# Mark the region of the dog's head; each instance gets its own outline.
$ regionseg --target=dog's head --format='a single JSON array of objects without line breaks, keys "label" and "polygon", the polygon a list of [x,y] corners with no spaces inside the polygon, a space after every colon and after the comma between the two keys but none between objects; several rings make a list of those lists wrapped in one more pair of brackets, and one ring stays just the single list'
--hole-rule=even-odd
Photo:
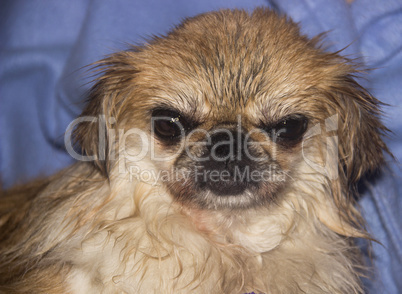
[{"label": "dog's head", "polygon": [[[326,53],[320,48],[318,39],[311,40],[301,35],[297,26],[289,20],[267,10],[259,9],[250,14],[243,11],[222,11],[201,15],[187,20],[164,37],[157,37],[145,45],[112,55],[100,63],[103,73],[92,90],[89,104],[83,114],[104,120],[105,128],[96,123],[82,123],[76,130],[76,136],[86,154],[94,156],[97,167],[107,176],[121,172],[121,167],[141,180],[151,179],[164,186],[173,199],[185,206],[211,210],[242,210],[260,206],[268,206],[280,201],[290,193],[310,193],[316,202],[323,202],[321,216],[327,224],[337,230],[326,207],[337,207],[338,212],[349,222],[355,217],[348,200],[351,189],[365,172],[375,170],[383,161],[383,151],[386,147],[381,138],[385,128],[379,120],[378,102],[353,79],[357,71],[346,59],[335,53]],[[329,198],[322,199],[314,193]],[[341,233],[350,234],[339,229]]]}]

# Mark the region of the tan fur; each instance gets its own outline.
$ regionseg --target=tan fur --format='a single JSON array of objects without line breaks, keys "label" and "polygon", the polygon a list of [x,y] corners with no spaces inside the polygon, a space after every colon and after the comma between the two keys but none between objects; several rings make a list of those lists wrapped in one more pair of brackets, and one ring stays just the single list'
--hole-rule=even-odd
[{"label": "tan fur", "polygon": [[[383,162],[382,152],[388,150],[380,137],[386,130],[379,120],[379,102],[353,80],[358,71],[348,60],[335,53],[326,53],[320,48],[318,39],[310,40],[300,34],[297,26],[289,20],[263,8],[251,13],[226,10],[202,15],[187,20],[166,36],[154,39],[145,45],[112,55],[98,64],[101,74],[92,90],[88,105],[82,116],[104,117],[106,125],[104,132],[98,132],[98,123],[80,123],[74,133],[85,155],[95,156],[94,162],[79,162],[48,179],[4,192],[0,199],[0,293],[247,293],[363,293],[360,278],[362,266],[352,239],[358,237],[369,238],[354,202],[356,182],[366,173],[376,170]],[[172,174],[172,167],[193,171],[191,164],[181,166],[179,162],[189,162],[174,144],[167,146],[151,135],[151,109],[162,106],[176,108],[199,122],[199,128],[209,132],[217,126],[241,124],[243,129],[251,133],[252,142],[267,143],[255,149],[262,154],[271,154],[277,173],[285,174],[284,183],[272,181],[255,195],[218,197],[196,192],[193,183],[170,179],[164,182],[140,181],[130,172],[131,168]],[[294,113],[302,113],[309,118],[308,130],[303,141],[292,147],[279,146],[258,130],[262,121],[268,125]],[[138,163],[129,156],[152,144],[156,155],[173,157],[165,161],[154,161],[149,153]],[[335,163],[336,168],[317,170],[310,162],[322,167],[337,154],[340,158]],[[138,136],[123,133],[136,128],[147,134],[148,141],[140,141]],[[325,131],[326,119],[335,117],[335,129],[327,135]],[[205,141],[205,135],[196,134],[187,138],[186,144]],[[188,152],[196,154],[201,150],[193,145]],[[308,136],[316,125],[322,132]],[[98,145],[102,136],[108,144]],[[239,198],[244,202],[231,207]]]}]

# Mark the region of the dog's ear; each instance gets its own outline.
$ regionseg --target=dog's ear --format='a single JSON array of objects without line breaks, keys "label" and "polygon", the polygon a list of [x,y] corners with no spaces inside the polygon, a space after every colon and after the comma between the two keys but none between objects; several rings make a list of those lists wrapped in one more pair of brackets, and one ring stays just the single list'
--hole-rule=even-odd
[{"label": "dog's ear", "polygon": [[[328,179],[331,193],[334,201],[319,208],[319,217],[321,221],[337,233],[347,236],[370,238],[365,231],[361,229],[364,223],[360,213],[354,206],[356,199],[356,187],[358,182],[363,176],[375,171],[384,163],[384,155],[389,152],[383,138],[388,131],[381,121],[380,101],[374,97],[356,81],[355,75],[359,73],[349,61],[336,55],[330,55],[328,59],[335,56],[335,60],[332,64],[330,78],[325,82],[324,91],[327,98],[327,108],[329,116],[336,114],[336,126],[328,128],[336,132],[337,136],[335,141],[338,151],[338,172],[335,177]],[[337,207],[331,209],[332,204]],[[334,214],[335,210],[339,213]]]},{"label": "dog's ear", "polygon": [[383,140],[383,136],[389,131],[387,129],[380,120],[380,109],[381,103],[366,90],[357,83],[352,75],[346,75],[335,91],[337,97],[339,110],[338,113],[340,122],[338,136],[339,134],[339,147],[340,163],[349,186],[356,184],[365,174],[376,171],[384,162],[384,152],[389,153],[386,145]]},{"label": "dog's ear", "polygon": [[346,178],[349,185],[356,184],[366,173],[374,171],[379,168],[384,161],[384,153],[390,153],[382,138],[390,131],[381,123],[381,109],[382,103],[374,97],[364,88],[357,82],[361,77],[362,71],[356,68],[360,66],[347,58],[341,56],[337,53],[324,53],[321,61],[324,66],[322,83],[320,84],[321,90],[327,97],[327,110],[329,115],[338,114],[338,124],[337,128],[340,171]]},{"label": "dog's ear", "polygon": [[104,176],[108,177],[112,155],[116,154],[117,142],[116,136],[118,127],[121,117],[122,108],[132,85],[131,81],[136,73],[136,71],[133,59],[134,50],[116,53],[94,64],[94,72],[99,75],[90,91],[87,104],[79,119],[82,121],[77,126],[73,132],[73,137],[80,146],[83,154],[89,158]]}]

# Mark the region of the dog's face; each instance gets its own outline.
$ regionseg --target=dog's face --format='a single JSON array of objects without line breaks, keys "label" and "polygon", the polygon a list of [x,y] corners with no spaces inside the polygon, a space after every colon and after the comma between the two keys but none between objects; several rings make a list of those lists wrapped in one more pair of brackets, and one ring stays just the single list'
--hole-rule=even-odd
[{"label": "dog's face", "polygon": [[[312,41],[300,35],[297,25],[266,10],[256,10],[252,15],[239,11],[224,11],[200,16],[186,21],[163,38],[156,38],[145,46],[112,55],[101,64],[105,72],[93,89],[90,103],[83,116],[105,115],[107,124],[106,133],[99,135],[97,124],[81,124],[75,133],[86,154],[99,156],[96,163],[102,172],[109,175],[121,164],[127,169],[132,167],[151,170],[158,176],[158,183],[164,186],[174,200],[186,206],[202,209],[243,209],[266,205],[281,200],[291,190],[303,189],[297,181],[307,174],[340,206],[344,205],[349,189],[365,172],[375,169],[383,161],[382,152],[385,147],[380,135],[385,129],[378,119],[378,101],[372,97],[353,80],[356,70],[337,54],[325,53],[317,44],[317,40]],[[106,135],[107,144],[99,145],[99,137]]]}]

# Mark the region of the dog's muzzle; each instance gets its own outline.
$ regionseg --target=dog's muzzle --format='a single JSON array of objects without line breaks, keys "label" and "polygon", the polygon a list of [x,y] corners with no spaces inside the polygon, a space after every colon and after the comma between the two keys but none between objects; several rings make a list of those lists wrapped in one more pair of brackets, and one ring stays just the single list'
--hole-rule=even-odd
[{"label": "dog's muzzle", "polygon": [[254,162],[243,133],[238,130],[231,130],[224,128],[212,132],[204,152],[202,159],[197,166],[196,179],[200,189],[207,189],[219,196],[232,195],[238,195],[243,193],[247,189],[259,184],[252,181],[249,176],[254,170],[255,163]]}]

